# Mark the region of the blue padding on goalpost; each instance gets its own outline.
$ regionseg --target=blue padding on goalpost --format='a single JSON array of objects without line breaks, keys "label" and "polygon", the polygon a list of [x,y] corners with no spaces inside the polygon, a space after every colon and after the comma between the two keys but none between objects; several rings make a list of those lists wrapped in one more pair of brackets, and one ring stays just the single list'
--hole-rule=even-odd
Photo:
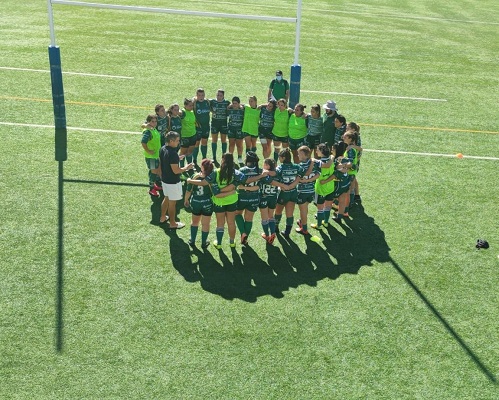
[{"label": "blue padding on goalpost", "polygon": [[62,72],[60,54],[60,48],[57,46],[48,46],[51,78],[53,103],[55,127],[55,157],[56,161],[67,161],[67,136],[66,117],[62,76]]},{"label": "blue padding on goalpost", "polygon": [[301,71],[301,65],[291,65],[290,86],[290,92],[289,107],[294,108],[297,103],[299,103],[300,93]]}]

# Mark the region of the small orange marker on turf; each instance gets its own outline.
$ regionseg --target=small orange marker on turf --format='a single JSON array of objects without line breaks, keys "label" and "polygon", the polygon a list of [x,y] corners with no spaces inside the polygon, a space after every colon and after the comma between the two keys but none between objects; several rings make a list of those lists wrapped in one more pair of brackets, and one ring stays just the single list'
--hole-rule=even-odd
[{"label": "small orange marker on turf", "polygon": [[457,152],[456,157],[461,159],[462,158],[464,157],[462,153],[458,153]]}]

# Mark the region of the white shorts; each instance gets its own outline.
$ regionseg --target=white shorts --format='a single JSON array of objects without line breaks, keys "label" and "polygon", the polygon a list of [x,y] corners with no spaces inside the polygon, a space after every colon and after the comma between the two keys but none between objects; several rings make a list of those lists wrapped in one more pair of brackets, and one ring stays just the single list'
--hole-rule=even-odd
[{"label": "white shorts", "polygon": [[180,182],[173,184],[167,184],[163,182],[162,183],[163,193],[166,198],[167,196],[169,200],[173,201],[177,201],[182,199],[182,183]]}]

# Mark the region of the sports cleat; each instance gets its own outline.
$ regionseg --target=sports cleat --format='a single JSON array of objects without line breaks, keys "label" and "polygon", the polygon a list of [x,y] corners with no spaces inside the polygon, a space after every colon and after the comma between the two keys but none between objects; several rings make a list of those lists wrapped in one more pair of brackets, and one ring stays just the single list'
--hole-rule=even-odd
[{"label": "sports cleat", "polygon": [[193,248],[195,247],[195,242],[190,239],[188,241],[189,246]]},{"label": "sports cleat", "polygon": [[159,194],[157,190],[153,188],[151,189],[150,189],[148,193],[152,196],[155,197],[159,197]]},{"label": "sports cleat", "polygon": [[220,243],[219,245],[217,241],[215,241],[214,240],[213,245],[217,250],[221,250],[222,249],[222,245]]},{"label": "sports cleat", "polygon": [[309,235],[309,233],[306,229],[305,231],[302,227],[298,228],[295,228],[295,231],[298,233],[305,235]]},{"label": "sports cleat", "polygon": [[288,237],[289,239],[290,234],[285,231],[281,231],[280,233],[283,237],[287,239]]},{"label": "sports cleat", "polygon": [[343,218],[349,218],[349,214],[347,212],[343,214]]},{"label": "sports cleat", "polygon": [[261,234],[261,237],[267,241],[268,241],[268,239],[270,236],[271,235],[267,236],[263,231]]},{"label": "sports cleat", "polygon": [[271,245],[272,245],[276,237],[276,234],[275,233],[271,234],[271,235],[267,237],[267,242]]},{"label": "sports cleat", "polygon": [[297,224],[301,230],[302,227],[302,224],[301,219],[298,219],[297,222]]},{"label": "sports cleat", "polygon": [[247,245],[248,243],[248,235],[245,233],[244,232],[241,236],[241,244],[243,245]]},{"label": "sports cleat", "polygon": [[202,243],[201,247],[204,249],[208,248],[210,244],[210,241],[208,240],[204,243]]},{"label": "sports cleat", "polygon": [[338,223],[341,223],[342,217],[340,215],[336,214],[334,214],[334,218],[333,216],[332,220]]},{"label": "sports cleat", "polygon": [[323,231],[325,227],[325,225],[323,224],[319,225],[315,223],[314,223],[310,225],[312,228]]}]

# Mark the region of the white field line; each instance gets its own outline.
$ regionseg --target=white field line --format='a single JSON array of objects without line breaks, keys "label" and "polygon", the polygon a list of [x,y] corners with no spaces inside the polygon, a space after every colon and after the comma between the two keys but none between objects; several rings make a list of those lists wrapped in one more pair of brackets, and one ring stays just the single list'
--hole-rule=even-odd
[{"label": "white field line", "polygon": [[[395,154],[425,156],[444,157],[455,158],[458,157],[454,154],[445,154],[431,153],[385,150],[367,149],[363,149],[363,152],[371,152],[393,154]],[[125,134],[142,135],[142,133],[138,131],[131,131],[109,130],[92,128],[72,127],[67,127],[67,130],[76,131],[86,131],[93,132],[112,133]],[[21,126],[31,128],[42,128],[55,129],[55,126],[51,125],[29,124],[20,123],[0,122],[0,125],[9,126]],[[463,155],[463,158],[482,160],[486,160],[499,161],[499,157],[473,156],[467,155]]]},{"label": "white field line", "polygon": [[[118,79],[134,79],[133,77],[125,76],[108,75],[104,74],[95,74],[87,73],[73,72],[69,72],[63,71],[63,75],[78,75],[83,76],[100,77]],[[51,72],[49,70],[33,69],[24,68],[6,67],[0,66],[0,70],[12,70],[17,71],[40,72],[47,73]]]},{"label": "white field line", "polygon": [[325,91],[300,90],[300,92],[307,93],[327,94],[342,95],[350,96],[369,97],[397,99],[411,100],[422,101],[446,102],[448,101],[445,99],[426,98],[418,97],[395,96],[387,95],[377,95],[371,94],[353,93],[333,92]]},{"label": "white field line", "polygon": [[[67,130],[78,131],[82,131],[99,132],[108,133],[131,134],[142,135],[142,132],[127,131],[113,130],[98,129],[94,128],[70,127],[68,125]],[[55,129],[54,125],[27,124],[21,123],[0,122],[0,125],[11,126],[20,126],[32,128],[42,128]]]},{"label": "white field line", "polygon": [[[307,11],[323,13],[331,13],[346,14],[359,15],[376,18],[383,17],[397,19],[402,19],[425,20],[440,22],[452,22],[473,24],[492,25],[499,25],[499,22],[482,21],[474,20],[464,20],[422,16],[415,16],[400,14],[393,14],[378,12],[367,12],[343,11],[336,9],[318,9],[306,7],[302,11]],[[221,4],[232,5],[240,7],[244,6],[255,7],[255,5],[250,3],[232,2],[227,2],[204,0],[197,1],[195,0],[193,2]],[[258,8],[274,8],[281,9],[283,6],[271,5],[258,5]]]}]

